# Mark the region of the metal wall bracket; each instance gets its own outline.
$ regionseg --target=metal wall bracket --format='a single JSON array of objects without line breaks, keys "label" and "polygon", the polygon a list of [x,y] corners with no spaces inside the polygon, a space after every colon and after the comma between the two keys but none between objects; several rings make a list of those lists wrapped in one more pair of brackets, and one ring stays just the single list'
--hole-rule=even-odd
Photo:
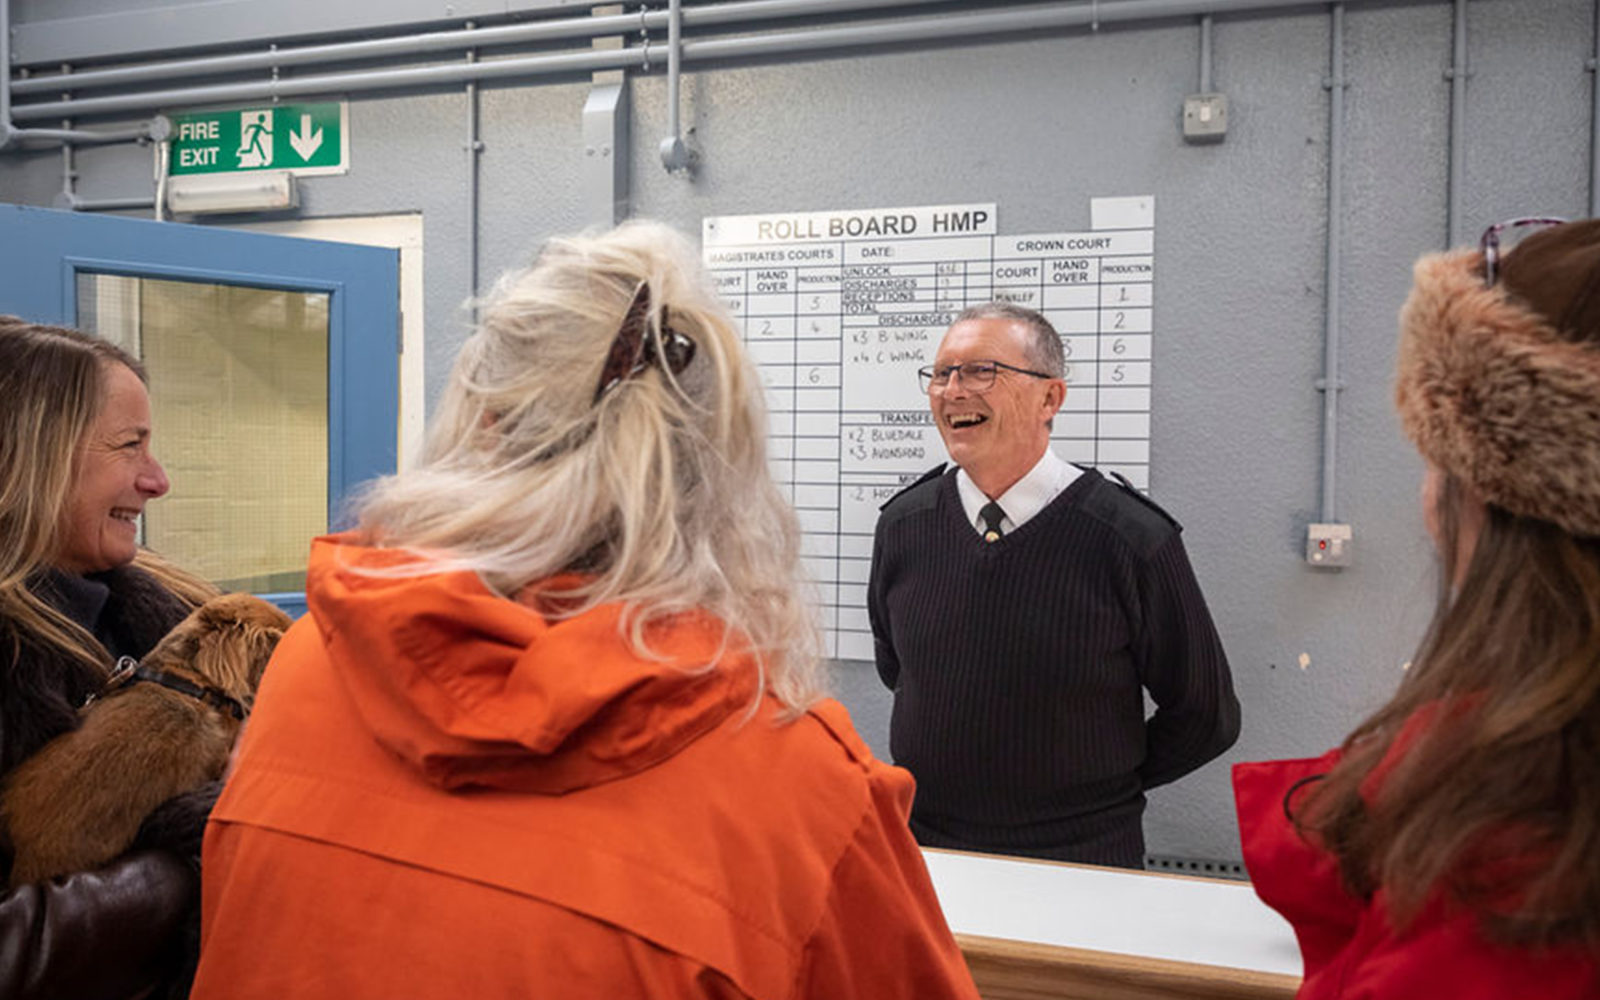
[{"label": "metal wall bracket", "polygon": [[582,168],[584,201],[587,217],[595,223],[607,226],[615,225],[629,215],[628,167],[630,147],[628,119],[628,82],[623,80],[616,82],[596,83],[592,86],[582,114],[583,163]]}]

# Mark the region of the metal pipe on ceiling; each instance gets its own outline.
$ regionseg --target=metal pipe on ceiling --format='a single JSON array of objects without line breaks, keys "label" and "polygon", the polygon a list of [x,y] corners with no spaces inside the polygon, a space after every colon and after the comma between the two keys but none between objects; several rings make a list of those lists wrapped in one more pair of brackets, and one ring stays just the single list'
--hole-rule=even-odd
[{"label": "metal pipe on ceiling", "polygon": [[1449,120],[1447,220],[1447,247],[1457,246],[1462,240],[1462,208],[1464,201],[1465,129],[1466,93],[1468,74],[1468,46],[1466,0],[1455,0],[1453,19],[1453,63],[1446,73],[1451,83],[1451,94]]},{"label": "metal pipe on ceiling", "polygon": [[669,0],[668,19],[668,88],[669,104],[668,109],[669,131],[674,139],[681,138],[681,129],[679,102],[679,94],[681,62],[681,41],[682,11],[681,0]]},{"label": "metal pipe on ceiling", "polygon": [[116,198],[83,198],[75,195],[70,206],[74,211],[117,211],[147,209],[154,209],[157,199],[151,195]]},{"label": "metal pipe on ceiling", "polygon": [[642,65],[642,51],[628,49],[609,51],[585,51],[403,69],[343,73],[269,81],[159,90],[124,95],[18,106],[13,108],[13,121],[57,117],[68,111],[76,117],[137,112],[181,104],[203,104],[274,99],[325,93],[353,93],[431,85],[458,85],[466,82],[554,74],[574,74]]},{"label": "metal pipe on ceiling", "polygon": [[1600,217],[1600,0],[1596,0],[1594,12],[1594,46],[1589,66],[1591,74],[1592,96],[1591,148],[1591,181],[1588,213],[1590,217]]},{"label": "metal pipe on ceiling", "polygon": [[54,141],[65,143],[88,144],[134,141],[148,137],[154,127],[152,122],[137,128],[100,132],[71,129],[18,129],[14,125],[10,70],[12,54],[11,45],[10,0],[0,0],[0,151],[14,149],[22,142],[31,140]]},{"label": "metal pipe on ceiling", "polygon": [[895,21],[770,33],[765,35],[690,41],[684,43],[684,59],[694,61],[792,54],[809,51],[956,39],[1133,22],[1192,17],[1208,13],[1230,13],[1306,6],[1305,0],[1124,0],[1116,5],[1083,3],[1072,6],[1006,8],[962,14],[936,15]]},{"label": "metal pipe on ceiling", "polygon": [[1325,319],[1324,372],[1315,385],[1323,394],[1324,403],[1321,506],[1320,521],[1334,524],[1337,474],[1338,410],[1339,393],[1344,387],[1339,374],[1340,304],[1339,283],[1341,277],[1342,211],[1342,166],[1345,75],[1344,52],[1343,3],[1335,3],[1331,9],[1330,39],[1329,118],[1328,175],[1325,274]]},{"label": "metal pipe on ceiling", "polygon": [[75,129],[45,128],[9,129],[9,138],[15,142],[30,140],[70,143],[76,145],[89,145],[134,142],[149,138],[150,131],[147,125],[121,129],[100,131],[90,131]]},{"label": "metal pipe on ceiling", "polygon": [[[758,35],[683,41],[681,48],[684,62],[756,57],[923,41],[935,41],[1109,24],[1306,6],[1305,0],[1127,0],[1114,4],[1081,3],[1069,6],[1005,8],[961,14],[934,14],[889,21],[773,32]],[[163,89],[113,96],[27,104],[12,107],[12,121],[132,113],[183,104],[225,103],[331,93],[354,93],[396,88],[462,84],[467,81],[581,73],[642,66],[643,54],[640,49],[593,50],[481,60],[469,66],[458,64],[325,74],[292,79]],[[795,16],[829,10],[869,9],[861,0],[747,0],[741,3],[684,9],[685,25],[734,24],[734,16]]]},{"label": "metal pipe on ceiling", "polygon": [[[478,314],[478,297],[480,278],[479,267],[480,245],[479,235],[480,221],[480,183],[479,166],[483,144],[480,138],[479,95],[477,81],[468,81],[466,85],[467,113],[467,138],[465,146],[467,158],[467,207],[469,295],[472,302],[472,313],[475,320]],[[468,49],[465,62],[472,64],[478,61],[477,49]]]},{"label": "metal pipe on ceiling", "polygon": [[168,194],[171,175],[170,164],[171,145],[169,137],[153,143],[153,170],[155,186],[154,207],[154,219],[159,222],[166,220]]},{"label": "metal pipe on ceiling", "polygon": [[681,22],[681,0],[669,0],[667,89],[668,135],[660,144],[660,154],[663,166],[670,173],[686,173],[693,168],[697,156],[683,138],[680,113],[680,94],[682,51]]},{"label": "metal pipe on ceiling", "polygon": [[[513,25],[468,28],[411,35],[207,57],[171,60],[134,66],[82,71],[72,75],[71,87],[80,90],[267,69],[383,58],[434,52],[597,37],[631,32],[636,29],[659,30],[669,25],[669,11],[652,11],[639,14],[592,15]],[[929,0],[749,0],[684,10],[683,23],[693,26],[712,26],[787,18],[836,14],[926,4]],[[14,81],[13,93],[19,95],[49,92],[64,84],[60,75],[45,75]]]},{"label": "metal pipe on ceiling", "polygon": [[11,109],[12,100],[11,85],[11,45],[10,0],[0,0],[0,149],[11,145],[13,131]]},{"label": "metal pipe on ceiling", "polygon": [[[64,142],[61,146],[62,168],[62,190],[57,199],[58,205],[74,209],[78,200],[76,189],[77,172],[76,167],[76,145]],[[62,119],[61,128],[69,130],[73,127],[72,119]],[[60,68],[63,75],[70,74],[70,66],[64,63]],[[61,96],[68,97],[69,93],[63,92]],[[0,2],[9,2],[9,0],[0,0]]]},{"label": "metal pipe on ceiling", "polygon": [[[582,38],[627,31],[637,26],[639,19],[633,14],[576,18],[488,28],[467,27],[459,30],[210,57],[172,60],[135,66],[83,71],[74,74],[70,82],[74,89],[83,90],[190,77],[220,75],[333,62],[373,59],[486,46]],[[65,82],[58,76],[48,74],[14,82],[13,93],[19,95],[46,92],[59,87]]]},{"label": "metal pipe on ceiling", "polygon": [[75,166],[75,151],[76,147],[72,144],[63,144],[61,148],[62,156],[62,190],[58,198],[59,202],[64,203],[66,207],[71,208],[77,200],[75,185],[77,174]]}]

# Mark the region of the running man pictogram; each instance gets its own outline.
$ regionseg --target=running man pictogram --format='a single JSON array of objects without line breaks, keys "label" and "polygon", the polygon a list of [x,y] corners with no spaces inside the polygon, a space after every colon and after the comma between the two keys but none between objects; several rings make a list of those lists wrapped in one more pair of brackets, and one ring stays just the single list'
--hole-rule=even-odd
[{"label": "running man pictogram", "polygon": [[263,167],[271,164],[273,157],[273,144],[271,114],[270,110],[241,112],[241,146],[238,151],[240,169]]}]

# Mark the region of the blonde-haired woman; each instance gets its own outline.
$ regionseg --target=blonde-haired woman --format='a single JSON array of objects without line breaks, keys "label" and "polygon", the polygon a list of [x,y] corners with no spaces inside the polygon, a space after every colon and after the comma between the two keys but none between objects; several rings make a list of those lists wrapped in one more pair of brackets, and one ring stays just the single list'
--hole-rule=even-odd
[{"label": "blonde-haired woman", "polygon": [[[0,780],[54,737],[76,727],[79,707],[105,683],[116,656],[142,656],[200,600],[215,591],[139,549],[136,520],[147,502],[168,492],[168,478],[150,451],[152,427],[144,374],[137,361],[108,342],[66,329],[0,316]],[[209,798],[202,794],[182,796],[161,810],[141,843],[173,850],[137,850],[101,869],[20,887],[0,896],[0,1000],[40,997],[119,998],[143,995],[158,978],[174,974],[181,927],[193,907],[197,879],[185,855],[196,856]],[[0,874],[11,868],[10,848],[0,845]]]},{"label": "blonde-haired woman", "polygon": [[822,699],[816,632],[800,589],[797,524],[766,472],[762,394],[730,320],[697,268],[693,247],[667,227],[637,222],[600,236],[553,240],[530,268],[502,280],[457,361],[418,468],[379,485],[362,506],[360,530],[314,543],[308,586],[311,613],[280,645],[208,837],[204,951],[195,997],[387,998],[396,995],[502,997],[975,997],[907,826],[911,778],[873,759],[838,704]]},{"label": "blonde-haired woman", "polygon": [[[1235,778],[1245,858],[1259,895],[1294,924],[1306,964],[1301,1000],[1530,997],[1563,1000],[1600,997],[1600,220],[1518,219],[1489,228],[1479,249],[1429,255],[1416,263],[1414,288],[1402,314],[1396,398],[1402,425],[1427,462],[1422,509],[1442,566],[1440,603],[1413,663],[1393,699],[1323,758],[1237,765]],[[1507,254],[1501,241],[1536,230]]]}]

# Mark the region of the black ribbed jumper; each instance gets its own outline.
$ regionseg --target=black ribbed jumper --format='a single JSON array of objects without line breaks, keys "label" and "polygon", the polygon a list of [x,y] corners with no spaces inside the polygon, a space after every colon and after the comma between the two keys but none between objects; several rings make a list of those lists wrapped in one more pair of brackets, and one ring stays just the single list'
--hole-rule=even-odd
[{"label": "black ribbed jumper", "polygon": [[[1144,790],[1180,777],[1223,752],[1237,737],[1240,715],[1224,653],[1182,544],[1177,524],[1143,498],[1088,469],[1036,516],[995,543],[986,543],[966,520],[952,471],[912,487],[887,504],[877,526],[868,601],[880,676],[895,693],[891,730],[891,754],[918,779],[911,824],[922,844],[1142,868]],[[1148,691],[1158,711],[1146,722],[1142,691]]]}]

